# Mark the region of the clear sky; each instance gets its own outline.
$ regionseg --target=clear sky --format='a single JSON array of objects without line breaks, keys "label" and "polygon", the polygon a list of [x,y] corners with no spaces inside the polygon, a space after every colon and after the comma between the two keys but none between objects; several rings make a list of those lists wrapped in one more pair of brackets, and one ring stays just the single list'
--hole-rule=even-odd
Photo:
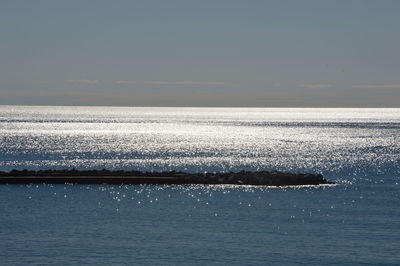
[{"label": "clear sky", "polygon": [[1,0],[0,5],[0,104],[75,105],[172,106],[342,107],[400,107],[400,0],[279,0],[273,1],[237,0],[161,0],[157,1],[113,0]]}]

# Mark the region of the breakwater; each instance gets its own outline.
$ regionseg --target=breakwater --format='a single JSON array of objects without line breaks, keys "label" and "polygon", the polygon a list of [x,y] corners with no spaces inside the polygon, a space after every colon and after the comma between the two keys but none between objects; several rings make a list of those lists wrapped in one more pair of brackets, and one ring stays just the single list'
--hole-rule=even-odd
[{"label": "breakwater", "polygon": [[207,185],[220,184],[253,185],[275,186],[306,185],[332,184],[334,183],[326,180],[321,174],[297,173],[274,171],[247,171],[220,173],[189,173],[172,171],[166,172],[146,172],[118,170],[73,170],[41,170],[37,171],[27,170],[13,170],[9,172],[4,172],[0,171],[0,184],[22,184],[37,183],[60,184],[70,183],[81,184],[162,184],[173,185],[196,184],[203,184]]}]

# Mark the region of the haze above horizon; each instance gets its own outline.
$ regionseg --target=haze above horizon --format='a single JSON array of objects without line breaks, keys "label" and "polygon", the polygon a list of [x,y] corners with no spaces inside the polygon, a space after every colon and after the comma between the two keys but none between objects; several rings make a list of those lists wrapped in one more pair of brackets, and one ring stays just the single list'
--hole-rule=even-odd
[{"label": "haze above horizon", "polygon": [[374,1],[370,0],[326,1],[309,0],[299,1],[238,1],[234,0],[204,1],[129,1],[125,0],[71,1],[18,1],[5,0],[0,3],[0,103],[6,105],[178,106],[247,107],[400,107],[400,37],[398,33],[400,2],[393,0]]}]

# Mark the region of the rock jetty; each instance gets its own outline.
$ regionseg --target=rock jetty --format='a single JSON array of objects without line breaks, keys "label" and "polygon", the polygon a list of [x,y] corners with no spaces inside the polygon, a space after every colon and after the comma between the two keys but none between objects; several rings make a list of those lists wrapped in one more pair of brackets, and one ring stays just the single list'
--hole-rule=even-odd
[{"label": "rock jetty", "polygon": [[222,173],[189,173],[172,171],[168,172],[148,172],[115,170],[81,170],[40,170],[36,171],[28,170],[13,170],[9,172],[0,171],[0,184],[24,184],[35,183],[58,184],[72,183],[79,184],[166,184],[170,185],[199,184],[211,185],[218,184],[253,185],[272,186],[314,185],[327,184],[334,184],[325,179],[321,174],[297,173],[274,171],[246,171]]}]

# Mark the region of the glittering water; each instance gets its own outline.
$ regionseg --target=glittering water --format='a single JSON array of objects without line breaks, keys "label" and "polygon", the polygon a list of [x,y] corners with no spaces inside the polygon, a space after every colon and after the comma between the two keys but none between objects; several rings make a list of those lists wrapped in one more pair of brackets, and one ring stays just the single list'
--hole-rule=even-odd
[{"label": "glittering water", "polygon": [[180,170],[195,172],[232,171],[244,169],[256,170],[265,169],[297,170],[319,172],[337,178],[346,176],[365,177],[371,175],[398,175],[400,163],[399,155],[400,145],[400,109],[262,109],[194,108],[151,108],[21,107],[1,106],[0,111],[0,167],[6,170],[17,169],[78,168],[138,169],[147,171]]},{"label": "glittering water", "polygon": [[162,186],[0,185],[0,264],[87,264],[202,265],[215,264],[220,265],[311,264],[397,264],[400,260],[400,213],[399,209],[400,155],[400,109],[318,109],[166,108],[52,107],[0,106],[0,170],[64,168],[91,169],[137,169],[147,171],[181,170],[195,172],[232,171],[244,169],[257,170],[275,169],[297,171],[318,172],[339,184],[335,186],[291,188],[265,188],[230,186]]}]

